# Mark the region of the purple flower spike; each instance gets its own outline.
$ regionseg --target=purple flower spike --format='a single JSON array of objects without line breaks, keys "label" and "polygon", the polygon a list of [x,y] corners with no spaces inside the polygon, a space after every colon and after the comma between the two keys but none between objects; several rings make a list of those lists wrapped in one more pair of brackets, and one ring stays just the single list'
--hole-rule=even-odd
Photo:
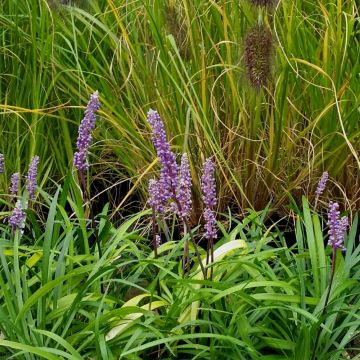
[{"label": "purple flower spike", "polygon": [[165,202],[175,195],[177,184],[177,166],[175,156],[173,152],[171,152],[169,143],[168,143],[165,131],[164,125],[157,111],[149,110],[147,115],[147,119],[152,129],[152,140],[157,153],[157,155],[162,166],[159,183],[159,185],[163,194]]},{"label": "purple flower spike", "polygon": [[14,231],[16,228],[23,229],[25,225],[25,212],[23,208],[20,200],[19,199],[16,203],[15,207],[11,216],[8,221],[9,225],[11,226]]},{"label": "purple flower spike", "polygon": [[201,180],[201,185],[203,196],[203,200],[205,207],[203,215],[204,215],[205,225],[205,238],[210,239],[214,239],[217,237],[216,226],[216,220],[214,210],[213,210],[216,205],[216,187],[214,175],[215,167],[213,162],[211,158],[208,158],[205,162],[203,168],[203,174]]},{"label": "purple flower spike", "polygon": [[340,217],[339,204],[335,202],[330,201],[329,206],[328,216],[329,236],[328,244],[335,250],[338,248],[345,250],[344,245],[343,247],[346,231],[348,227],[348,220],[345,216],[341,218]]},{"label": "purple flower spike", "polygon": [[177,197],[181,210],[180,216],[187,218],[190,216],[192,208],[192,202],[191,185],[192,185],[190,168],[189,163],[188,157],[186,153],[184,153],[181,159],[181,163],[179,171],[179,179],[177,191]]},{"label": "purple flower spike", "polygon": [[213,210],[209,208],[205,208],[203,215],[204,215],[205,225],[204,224],[205,232],[205,238],[208,239],[216,239],[217,237],[216,224],[216,220],[215,215]]},{"label": "purple flower spike", "polygon": [[216,188],[214,175],[215,167],[212,158],[208,158],[205,162],[203,166],[203,174],[201,180],[201,186],[203,195],[203,199],[205,207],[214,208],[216,205]]},{"label": "purple flower spike", "polygon": [[18,192],[19,188],[20,180],[20,175],[19,173],[15,173],[11,175],[9,191],[11,195],[16,196]]},{"label": "purple flower spike", "polygon": [[37,176],[37,172],[39,161],[39,156],[35,155],[32,159],[30,163],[26,180],[26,188],[29,194],[29,199],[33,200],[35,196],[35,191],[37,184],[37,179],[36,181]]},{"label": "purple flower spike", "polygon": [[315,193],[318,198],[324,191],[329,177],[329,176],[327,171],[324,171],[320,179]]},{"label": "purple flower spike", "polygon": [[164,194],[159,183],[159,181],[154,180],[156,179],[151,179],[149,182],[148,188],[149,192],[149,197],[148,202],[151,207],[157,212],[162,213],[165,209],[165,205],[166,199],[164,198]]},{"label": "purple flower spike", "polygon": [[5,169],[4,162],[4,155],[2,154],[0,154],[0,174],[4,173]]},{"label": "purple flower spike", "polygon": [[73,163],[76,168],[81,172],[87,170],[89,166],[86,160],[88,152],[89,147],[92,140],[91,132],[95,126],[96,118],[96,111],[100,108],[99,94],[96,90],[91,96],[86,108],[84,117],[80,125],[78,130],[77,149],[78,151],[74,153]]}]

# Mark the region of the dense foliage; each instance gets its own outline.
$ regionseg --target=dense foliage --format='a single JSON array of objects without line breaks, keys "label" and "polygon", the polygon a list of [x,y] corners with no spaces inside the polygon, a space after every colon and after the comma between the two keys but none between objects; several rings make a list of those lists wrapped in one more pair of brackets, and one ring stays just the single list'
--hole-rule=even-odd
[{"label": "dense foliage", "polygon": [[316,360],[360,359],[360,308],[359,183],[360,179],[359,76],[359,11],[355,0],[327,2],[246,0],[241,1],[183,0],[104,0],[80,1],[11,0],[0,2],[0,128],[3,135],[0,150],[0,359],[215,359]]},{"label": "dense foliage", "polygon": [[[20,359],[118,359],[191,359],[309,359],[314,350],[316,334],[320,333],[315,359],[328,359],[355,358],[359,325],[360,277],[360,247],[356,247],[356,231],[359,219],[356,215],[345,242],[346,253],[338,252],[331,294],[324,314],[323,308],[329,285],[330,269],[330,254],[324,246],[323,220],[309,208],[307,200],[303,198],[303,207],[295,217],[296,237],[291,244],[275,227],[267,229],[263,224],[267,212],[250,212],[241,222],[229,216],[226,226],[220,226],[221,236],[215,246],[212,281],[203,279],[193,248],[190,243],[191,270],[184,278],[181,260],[183,247],[187,237],[177,238],[172,227],[164,233],[163,242],[157,250],[157,258],[149,246],[151,242],[144,237],[151,217],[148,211],[134,215],[118,227],[113,227],[107,218],[108,205],[97,217],[98,223],[96,230],[104,252],[101,258],[93,243],[94,232],[85,217],[83,207],[69,198],[67,182],[63,189],[59,188],[53,197],[41,191],[38,199],[46,205],[48,216],[45,223],[39,221],[33,209],[26,212],[29,220],[23,235],[18,231],[12,235],[8,227],[2,225],[0,294],[1,304],[1,353],[3,358],[9,358],[11,354]],[[207,254],[201,249],[201,255],[204,260]]]}]

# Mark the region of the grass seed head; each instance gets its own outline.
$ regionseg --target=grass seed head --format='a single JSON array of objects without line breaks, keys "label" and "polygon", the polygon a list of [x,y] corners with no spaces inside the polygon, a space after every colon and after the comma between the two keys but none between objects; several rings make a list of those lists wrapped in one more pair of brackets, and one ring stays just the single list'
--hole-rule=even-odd
[{"label": "grass seed head", "polygon": [[270,75],[272,48],[273,45],[271,32],[265,25],[258,25],[250,29],[245,38],[245,64],[248,77],[252,86],[259,88],[263,86]]}]

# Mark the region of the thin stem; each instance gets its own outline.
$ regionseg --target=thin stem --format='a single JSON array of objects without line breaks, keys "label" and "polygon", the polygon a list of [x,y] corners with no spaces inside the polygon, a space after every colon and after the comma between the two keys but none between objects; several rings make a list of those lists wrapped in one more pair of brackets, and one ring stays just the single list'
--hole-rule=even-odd
[{"label": "thin stem", "polygon": [[[209,265],[209,263],[213,263],[214,261],[214,251],[213,246],[214,248],[214,243],[213,238],[209,238],[211,239],[208,239],[207,248],[206,265]],[[210,280],[212,280],[213,274],[213,267],[211,267],[210,270]]]},{"label": "thin stem", "polygon": [[156,228],[156,213],[154,207],[152,207],[152,224],[153,240],[154,254],[156,259],[158,257],[157,248],[157,244],[156,237],[157,233]]},{"label": "thin stem", "polygon": [[[210,240],[210,244],[211,260],[212,265],[214,262],[214,240],[212,237]],[[210,271],[210,278],[211,282],[213,278],[213,270],[214,270],[213,266],[211,266]]]},{"label": "thin stem", "polygon": [[[24,292],[22,288],[21,279],[21,269],[19,261],[19,250],[21,235],[21,229],[13,229],[12,232],[14,237],[13,238],[14,245],[13,246],[13,253],[14,269],[15,287],[17,306],[19,312],[22,308],[24,303],[23,298],[23,294]],[[28,333],[26,325],[27,324],[23,321],[22,320],[21,325],[23,329],[25,337],[28,337]]]},{"label": "thin stem", "polygon": [[319,195],[316,195],[315,203],[314,208],[314,213],[316,210],[319,198]]},{"label": "thin stem", "polygon": [[21,284],[21,271],[19,263],[19,247],[21,234],[21,230],[17,229],[14,229],[13,232],[14,236],[13,247],[13,256],[14,266],[15,282],[16,294],[18,310],[19,310],[19,312],[23,305],[23,298],[22,296],[23,292]]},{"label": "thin stem", "polygon": [[[157,250],[158,246],[156,239],[157,231],[156,217],[156,213],[154,207],[152,207],[152,225],[153,237],[154,255],[156,260],[158,258],[158,254]],[[159,276],[158,276],[157,281],[157,291],[159,297],[161,293],[161,292]],[[158,273],[157,275],[159,275],[159,270],[158,268]]]},{"label": "thin stem", "polygon": [[[91,226],[93,230],[97,247],[98,248],[99,258],[100,260],[102,257],[102,251],[96,227],[96,224],[94,215],[90,201],[90,194],[87,188],[86,183],[85,175],[83,171],[79,171],[80,182],[84,196],[84,202],[89,204],[88,205],[90,218],[91,222]],[[101,293],[104,293],[104,287],[102,283],[101,284]]]},{"label": "thin stem", "polygon": [[210,246],[210,241],[207,242],[206,257],[206,267],[209,263],[210,259],[210,250],[211,244]]},{"label": "thin stem", "polygon": [[[331,276],[328,289],[325,300],[324,306],[321,313],[320,318],[324,316],[328,303],[330,296],[332,286],[335,272],[336,256],[336,248],[334,247],[333,246],[332,259]],[[315,356],[320,336],[320,327],[317,332],[317,336],[316,338],[312,356],[311,360],[315,360]]]},{"label": "thin stem", "polygon": [[[195,240],[191,231],[189,231],[190,227],[187,219],[185,216],[181,216],[182,221],[187,231],[188,232],[196,254],[199,262],[200,267],[204,277],[204,281],[207,278],[205,269],[197,246]],[[180,214],[182,214],[182,207],[178,199],[177,200],[176,192],[177,191],[173,190],[173,195],[172,197],[176,204]]]},{"label": "thin stem", "polygon": [[[189,242],[187,238],[185,238],[184,247],[183,262],[184,276],[188,273],[189,273],[190,268],[189,257]],[[185,223],[183,223],[184,231],[184,235],[185,237],[188,231],[187,227]]]}]

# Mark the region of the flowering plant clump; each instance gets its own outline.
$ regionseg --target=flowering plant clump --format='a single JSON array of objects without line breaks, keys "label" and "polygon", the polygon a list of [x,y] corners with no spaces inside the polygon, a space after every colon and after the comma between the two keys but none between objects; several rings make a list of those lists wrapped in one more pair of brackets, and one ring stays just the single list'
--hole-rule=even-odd
[{"label": "flowering plant clump", "polygon": [[29,194],[29,197],[32,201],[35,197],[35,191],[37,184],[37,172],[39,161],[39,156],[35,155],[32,159],[29,166],[28,173],[26,179],[26,188]]},{"label": "flowering plant clump", "polygon": [[152,129],[152,140],[161,164],[161,168],[160,179],[157,181],[153,179],[149,181],[149,203],[156,211],[161,212],[165,211],[167,201],[171,199],[175,201],[171,208],[182,217],[187,218],[190,216],[192,203],[191,194],[191,177],[189,161],[186,153],[182,154],[180,167],[177,165],[175,155],[171,150],[167,138],[163,122],[157,111],[151,110],[148,113],[147,119]]},{"label": "flowering plant clump", "polygon": [[[326,311],[329,301],[335,273],[336,263],[336,259],[337,249],[346,250],[344,246],[344,241],[346,233],[348,226],[348,218],[345,216],[340,219],[339,203],[330,201],[329,204],[328,217],[329,237],[328,244],[333,248],[332,256],[332,260],[331,275],[329,284],[326,295],[324,304],[323,309],[321,313],[321,317],[323,317]],[[315,340],[315,346],[314,344],[311,360],[316,360],[316,352],[320,337],[320,331],[318,331]]]},{"label": "flowering plant clump", "polygon": [[207,158],[203,166],[203,174],[201,178],[201,186],[203,195],[202,198],[205,206],[204,210],[205,228],[205,238],[210,239],[214,239],[217,237],[216,232],[216,220],[214,212],[214,208],[216,205],[216,187],[214,175],[215,167],[213,162],[211,158]]},{"label": "flowering plant clump", "polygon": [[339,248],[345,250],[344,243],[345,234],[348,227],[348,218],[345,216],[340,219],[339,203],[330,201],[329,206],[328,216],[329,236],[328,244],[334,249]]},{"label": "flowering plant clump", "polygon": [[[175,155],[171,150],[166,135],[164,125],[157,111],[149,110],[147,115],[147,119],[152,129],[152,140],[158,156],[161,166],[160,178],[158,181],[154,180],[150,180],[149,185],[149,195],[150,193],[149,203],[153,209],[153,227],[154,237],[156,240],[156,218],[155,211],[163,212],[166,208],[167,202],[171,199],[170,209],[180,216],[184,226],[184,231],[189,233],[190,238],[195,250],[203,276],[206,278],[206,274],[198,248],[189,227],[188,218],[190,215],[192,202],[191,197],[191,178],[189,162],[186,154],[183,154],[180,167],[177,166]],[[189,270],[189,253],[188,240],[185,240],[183,261],[185,272]]]},{"label": "flowering plant clump", "polygon": [[87,170],[89,166],[86,159],[87,157],[89,147],[92,140],[91,132],[95,126],[96,118],[96,111],[100,108],[99,94],[96,90],[91,96],[86,108],[84,117],[79,127],[78,131],[77,148],[77,152],[74,153],[73,163],[77,170],[81,172]]},{"label": "flowering plant clump", "polygon": [[9,224],[12,228],[14,230],[18,228],[21,229],[23,229],[25,225],[25,212],[22,206],[22,204],[20,200],[19,199],[16,203],[16,204],[11,216],[8,221]]},{"label": "flowering plant clump", "polygon": [[14,173],[13,175],[12,173],[10,180],[10,184],[9,191],[12,196],[16,196],[18,192],[20,183],[20,174],[18,173]]},{"label": "flowering plant clump", "polygon": [[4,155],[2,154],[0,154],[0,175],[2,172],[3,174],[5,170],[4,161]]}]

